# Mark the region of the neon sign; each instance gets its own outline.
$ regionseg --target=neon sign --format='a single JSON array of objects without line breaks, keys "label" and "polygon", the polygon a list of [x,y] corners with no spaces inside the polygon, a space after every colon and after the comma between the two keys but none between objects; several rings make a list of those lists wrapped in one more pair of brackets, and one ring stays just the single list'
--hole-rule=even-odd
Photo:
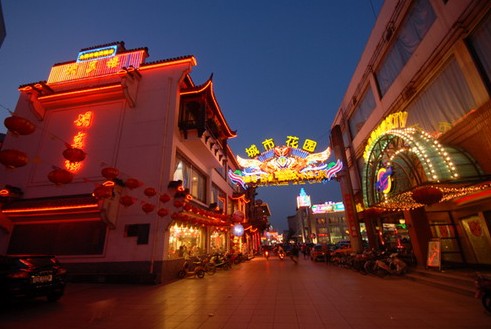
[{"label": "neon sign", "polygon": [[372,131],[368,139],[363,156],[366,162],[368,160],[369,156],[372,149],[375,143],[378,138],[389,130],[401,128],[405,128],[407,120],[408,112],[397,112],[387,116],[380,124],[376,129]]},{"label": "neon sign", "polygon": [[385,194],[389,193],[392,187],[392,180],[391,176],[393,172],[392,167],[388,166],[390,167],[384,168],[384,167],[379,169],[377,173],[376,189],[381,192]]},{"label": "neon sign", "polygon": [[[83,149],[85,145],[85,141],[87,134],[86,130],[91,126],[93,118],[93,111],[89,111],[78,115],[77,119],[73,121],[74,126],[80,130],[73,136],[71,147],[79,149]],[[81,168],[81,162],[72,162],[68,160],[65,160],[65,168],[69,171],[73,173],[79,171]]]},{"label": "neon sign", "polygon": [[305,190],[302,188],[301,187],[300,193],[297,197],[297,208],[304,207],[310,207],[311,205],[311,201],[310,196],[306,194]]},{"label": "neon sign", "polygon": [[113,56],[115,55],[117,50],[117,45],[107,47],[94,49],[83,51],[79,53],[77,58],[77,62],[87,61],[88,60],[99,59]]},{"label": "neon sign", "polygon": [[323,204],[318,204],[312,205],[311,210],[312,208],[312,213],[317,214],[334,212],[338,212],[345,211],[345,208],[343,202],[327,202]]},{"label": "neon sign", "polygon": [[102,48],[79,53],[77,61],[53,66],[50,72],[47,83],[50,84],[100,76],[114,74],[125,68],[139,68],[146,55],[144,50],[139,50],[117,54],[115,48],[110,47],[108,48]]},{"label": "neon sign", "polygon": [[266,139],[262,143],[265,150],[261,153],[255,144],[245,149],[250,159],[244,159],[237,155],[237,161],[244,170],[229,171],[229,177],[233,183],[240,185],[246,189],[248,184],[257,185],[287,185],[290,183],[317,183],[329,181],[343,168],[341,161],[327,163],[330,153],[330,148],[318,153],[312,153],[315,149],[317,143],[311,140],[307,140],[303,143],[302,148],[298,148],[299,144],[299,139],[295,136],[288,136],[285,146],[276,146],[273,139]]}]

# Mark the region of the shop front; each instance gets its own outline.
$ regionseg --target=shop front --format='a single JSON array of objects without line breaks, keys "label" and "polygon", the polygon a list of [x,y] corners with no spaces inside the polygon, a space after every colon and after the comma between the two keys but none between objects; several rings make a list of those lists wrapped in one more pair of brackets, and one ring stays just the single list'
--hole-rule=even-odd
[{"label": "shop front", "polygon": [[[484,265],[491,264],[489,257],[485,256],[491,248],[489,236],[489,190],[491,186],[475,161],[465,152],[443,144],[420,128],[406,127],[407,113],[402,112],[391,115],[373,132],[365,149],[364,159],[366,164],[363,174],[363,200],[366,206],[360,213],[361,217],[373,231],[371,245],[385,249],[413,251],[417,259],[419,265],[427,265],[429,241],[438,241],[440,258],[444,266],[460,266],[465,264]],[[473,206],[467,205],[472,202]]]}]

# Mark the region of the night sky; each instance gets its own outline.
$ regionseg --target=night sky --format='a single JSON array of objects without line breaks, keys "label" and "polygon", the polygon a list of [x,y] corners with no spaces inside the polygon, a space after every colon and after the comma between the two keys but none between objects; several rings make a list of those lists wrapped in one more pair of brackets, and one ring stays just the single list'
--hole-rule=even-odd
[{"label": "night sky", "polygon": [[[265,139],[273,138],[277,145],[283,145],[288,135],[298,136],[301,142],[307,138],[317,141],[316,153],[329,146],[330,127],[384,0],[315,0],[303,1],[286,0],[216,1],[196,0],[188,1],[142,0],[136,1],[88,0],[80,2],[61,0],[1,0],[7,35],[0,50],[0,122],[14,110],[19,95],[18,86],[47,79],[52,66],[57,63],[75,60],[80,49],[123,40],[127,49],[148,47],[150,56],[146,61],[152,61],[194,54],[198,63],[191,74],[195,84],[202,84],[212,73],[216,97],[231,128],[239,135],[228,142],[235,154],[247,159],[245,149],[253,144],[260,146]],[[296,199],[302,186],[315,204],[329,201],[342,201],[339,185],[335,180],[325,184],[299,185],[284,187],[260,187],[257,197],[268,203],[272,213],[271,222],[274,228],[280,231],[287,228],[286,216],[295,215]],[[7,132],[2,123],[0,132]]]}]

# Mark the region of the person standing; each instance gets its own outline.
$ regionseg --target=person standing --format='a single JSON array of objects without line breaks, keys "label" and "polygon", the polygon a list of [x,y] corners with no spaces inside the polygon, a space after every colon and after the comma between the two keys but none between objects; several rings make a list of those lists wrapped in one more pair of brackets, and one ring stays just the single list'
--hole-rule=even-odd
[{"label": "person standing", "polygon": [[293,244],[291,249],[290,256],[290,257],[295,263],[296,265],[298,262],[299,253],[299,249],[297,245],[297,244]]}]

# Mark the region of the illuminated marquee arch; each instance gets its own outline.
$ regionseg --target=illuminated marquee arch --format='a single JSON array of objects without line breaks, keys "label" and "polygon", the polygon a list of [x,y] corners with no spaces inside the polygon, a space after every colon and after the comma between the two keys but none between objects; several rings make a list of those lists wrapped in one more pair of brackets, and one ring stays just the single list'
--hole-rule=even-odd
[{"label": "illuminated marquee arch", "polygon": [[[376,137],[371,139],[365,150],[364,156],[365,160],[365,168],[363,174],[363,193],[366,206],[376,205],[388,200],[390,197],[409,190],[414,187],[426,183],[433,183],[452,182],[464,177],[472,177],[478,175],[480,171],[474,161],[466,154],[453,148],[442,145],[429,134],[418,128],[397,128],[379,132]],[[377,175],[381,169],[390,167],[392,171],[392,190],[388,192],[377,190]]]}]

